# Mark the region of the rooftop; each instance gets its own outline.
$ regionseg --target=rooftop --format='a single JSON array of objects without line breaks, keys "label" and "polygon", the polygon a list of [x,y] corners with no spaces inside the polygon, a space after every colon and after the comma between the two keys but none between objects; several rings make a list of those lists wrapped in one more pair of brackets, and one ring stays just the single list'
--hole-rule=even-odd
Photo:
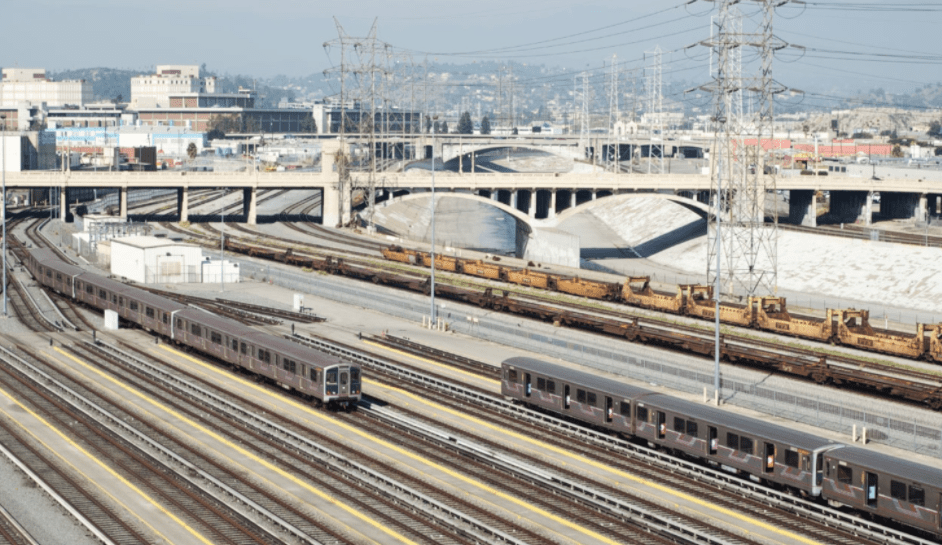
[{"label": "rooftop", "polygon": [[161,238],[150,236],[132,236],[113,239],[113,245],[121,244],[140,249],[145,249],[167,247],[190,247],[197,248],[198,246],[191,244],[176,242],[166,238]]}]

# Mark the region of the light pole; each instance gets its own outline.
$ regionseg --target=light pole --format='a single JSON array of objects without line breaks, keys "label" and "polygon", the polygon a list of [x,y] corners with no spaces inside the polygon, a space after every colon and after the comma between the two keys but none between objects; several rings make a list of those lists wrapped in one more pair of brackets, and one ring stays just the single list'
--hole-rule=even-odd
[{"label": "light pole", "polygon": [[435,133],[437,129],[436,125],[438,116],[433,116],[432,131],[432,165],[431,188],[431,249],[430,253],[431,261],[431,275],[430,279],[431,287],[431,306],[430,323],[434,324],[436,320],[435,293]]},{"label": "light pole", "polygon": [[6,262],[7,252],[6,223],[7,225],[6,210],[6,198],[5,175],[7,161],[5,141],[6,119],[6,115],[0,115],[0,124],[2,124],[2,129],[0,129],[0,139],[2,139],[2,159],[3,163],[2,168],[2,197],[3,201],[2,208],[2,220],[3,224],[2,231],[2,251],[3,255],[2,260],[3,274],[2,272],[3,294],[3,313],[4,317],[8,316],[7,309],[7,280],[6,273],[7,267]]},{"label": "light pole", "polygon": [[[220,242],[220,288],[221,292],[224,292],[224,237],[225,203],[220,211],[221,217]],[[223,189],[223,200],[224,200],[226,193],[225,189]]]}]

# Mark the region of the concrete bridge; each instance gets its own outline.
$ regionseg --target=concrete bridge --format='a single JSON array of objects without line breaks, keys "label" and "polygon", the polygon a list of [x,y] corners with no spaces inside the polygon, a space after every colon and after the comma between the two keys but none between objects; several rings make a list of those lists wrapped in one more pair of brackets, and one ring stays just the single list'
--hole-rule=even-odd
[{"label": "concrete bridge", "polygon": [[[178,192],[177,211],[182,222],[188,218],[189,188],[242,188],[244,192],[244,213],[249,224],[256,221],[256,195],[258,189],[321,189],[323,193],[323,223],[330,226],[348,221],[351,213],[350,195],[341,195],[330,155],[337,152],[337,145],[331,150],[324,144],[325,161],[322,172],[259,172],[237,173],[189,172],[28,171],[6,174],[7,188],[47,188],[62,195],[60,217],[68,218],[68,192],[75,188],[119,188],[121,215],[127,213],[127,190],[135,188],[176,188]],[[603,172],[599,171],[583,173],[517,173],[511,174],[438,172],[434,179],[436,190],[470,193],[497,200],[534,218],[551,218],[561,211],[596,198],[632,192],[657,192],[684,195],[694,201],[709,202],[710,176],[681,174],[653,175]],[[921,177],[876,179],[841,176],[790,176],[777,178],[777,189],[790,191],[790,212],[785,222],[816,226],[817,192],[829,191],[831,212],[841,221],[870,223],[872,216],[874,192],[882,194],[881,212],[885,217],[924,219],[928,214],[937,213],[942,202],[942,173],[925,172]],[[422,192],[429,190],[433,179],[429,171],[413,170],[406,173],[383,174],[377,190],[387,195]]]}]

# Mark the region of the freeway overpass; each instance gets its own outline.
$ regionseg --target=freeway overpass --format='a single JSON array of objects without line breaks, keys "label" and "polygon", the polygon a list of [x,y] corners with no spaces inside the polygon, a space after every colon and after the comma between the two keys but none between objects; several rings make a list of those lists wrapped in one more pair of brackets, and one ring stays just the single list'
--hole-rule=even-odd
[{"label": "freeway overpass", "polygon": [[[243,188],[245,197],[244,211],[248,222],[254,224],[257,189],[321,189],[323,193],[324,224],[332,225],[349,220],[350,210],[349,194],[342,199],[332,161],[328,157],[321,172],[263,172],[229,173],[175,171],[168,172],[48,171],[10,172],[6,174],[7,188],[48,188],[63,195],[61,217],[67,217],[68,191],[74,188],[119,188],[122,215],[127,211],[127,190],[135,188],[176,188],[178,192],[178,212],[182,221],[188,217],[188,189],[193,188]],[[597,171],[584,173],[469,173],[437,172],[434,178],[435,190],[469,192],[498,200],[533,217],[550,217],[585,200],[628,192],[670,192],[703,202],[709,202],[710,177],[705,175],[667,174],[634,174]],[[790,191],[790,213],[786,222],[815,225],[817,191],[830,191],[831,211],[849,221],[871,221],[874,191],[882,193],[881,212],[888,217],[923,219],[942,205],[942,173],[930,171],[916,172],[912,177],[877,179],[836,175],[824,176],[779,176],[776,188]],[[433,177],[430,171],[412,170],[405,173],[381,173],[377,189],[389,194],[423,192],[431,188]],[[330,149],[325,141],[324,156],[336,153],[339,144]]]}]

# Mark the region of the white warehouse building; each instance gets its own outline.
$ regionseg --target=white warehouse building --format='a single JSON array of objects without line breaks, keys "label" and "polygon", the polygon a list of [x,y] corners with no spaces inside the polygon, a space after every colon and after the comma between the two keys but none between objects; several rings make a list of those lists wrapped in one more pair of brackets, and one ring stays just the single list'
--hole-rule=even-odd
[{"label": "white warehouse building", "polygon": [[117,277],[140,283],[170,283],[201,282],[202,262],[202,249],[195,245],[176,242],[169,239],[150,236],[133,236],[111,240],[111,274]]},{"label": "white warehouse building", "polygon": [[48,80],[45,69],[5,68],[2,71],[2,81],[0,81],[0,107],[7,108],[12,108],[24,103],[37,105],[45,103],[47,107],[59,107],[67,105],[73,105],[80,106],[93,101],[92,83],[81,80],[57,81]]}]

